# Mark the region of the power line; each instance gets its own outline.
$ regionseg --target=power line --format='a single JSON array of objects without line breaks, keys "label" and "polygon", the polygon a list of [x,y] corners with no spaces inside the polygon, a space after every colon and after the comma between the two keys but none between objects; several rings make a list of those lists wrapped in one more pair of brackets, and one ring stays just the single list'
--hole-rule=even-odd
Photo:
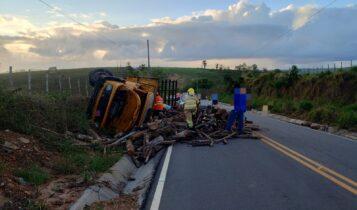
[{"label": "power line", "polygon": [[[255,53],[263,49],[279,39],[294,31],[294,30],[291,26],[286,32],[281,34],[281,35],[262,44],[261,47],[257,48],[256,50],[252,52],[250,56],[247,57],[252,57]],[[319,14],[324,10],[329,7],[337,1],[338,0],[334,0],[332,1],[316,11],[316,12],[309,16],[306,23],[301,27],[303,27],[309,23],[310,23],[313,17]]]},{"label": "power line", "polygon": [[[88,26],[79,21],[67,14],[61,10],[60,10],[54,6],[50,4],[44,0],[38,0],[39,2],[43,4],[49,8],[53,10],[57,13],[62,15],[68,19],[76,23],[77,24],[87,28],[89,28]],[[111,43],[119,46],[119,44],[115,41],[103,35],[100,35],[94,32],[93,33],[93,34],[101,38],[106,40],[107,41],[111,42]]]}]

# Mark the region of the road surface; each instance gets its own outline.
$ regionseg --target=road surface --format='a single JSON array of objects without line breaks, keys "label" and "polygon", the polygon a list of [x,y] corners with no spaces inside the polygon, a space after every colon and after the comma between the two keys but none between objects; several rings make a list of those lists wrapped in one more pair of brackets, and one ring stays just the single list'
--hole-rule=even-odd
[{"label": "road surface", "polygon": [[[271,140],[291,149],[294,153],[289,153],[264,140],[246,140],[238,139],[230,141],[228,145],[216,145],[212,147],[193,147],[183,144],[176,144],[169,150],[173,151],[162,160],[148,196],[145,209],[173,210],[178,209],[193,210],[228,209],[339,209],[357,209],[357,199],[355,181],[357,177],[357,142],[341,137],[303,127],[252,113],[248,113],[247,117],[262,128],[261,133]],[[295,156],[295,152],[302,156],[313,160],[324,167],[309,168],[311,162],[305,160],[301,161]],[[327,174],[328,169],[333,172]]]}]

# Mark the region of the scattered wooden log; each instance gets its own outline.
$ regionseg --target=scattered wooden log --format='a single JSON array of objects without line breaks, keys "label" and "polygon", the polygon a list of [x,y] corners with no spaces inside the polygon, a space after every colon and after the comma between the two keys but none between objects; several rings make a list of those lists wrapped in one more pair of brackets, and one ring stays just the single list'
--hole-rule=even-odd
[{"label": "scattered wooden log", "polygon": [[157,120],[153,121],[155,122],[147,123],[148,129],[154,131],[152,130],[157,130],[159,127],[162,121],[163,120]]},{"label": "scattered wooden log", "polygon": [[88,129],[88,134],[94,138],[94,139],[101,140],[102,138],[96,133],[98,132],[96,132],[92,129]]},{"label": "scattered wooden log", "polygon": [[131,139],[128,139],[126,142],[126,146],[127,154],[131,156],[134,156],[136,154],[134,145],[133,144]]}]

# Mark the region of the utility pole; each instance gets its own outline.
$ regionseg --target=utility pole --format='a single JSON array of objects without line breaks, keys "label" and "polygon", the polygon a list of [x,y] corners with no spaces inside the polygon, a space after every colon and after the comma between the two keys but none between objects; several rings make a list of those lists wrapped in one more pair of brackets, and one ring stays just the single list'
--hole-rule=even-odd
[{"label": "utility pole", "polygon": [[149,73],[151,71],[150,60],[150,49],[149,40],[147,40],[147,53],[148,63],[148,67]]}]

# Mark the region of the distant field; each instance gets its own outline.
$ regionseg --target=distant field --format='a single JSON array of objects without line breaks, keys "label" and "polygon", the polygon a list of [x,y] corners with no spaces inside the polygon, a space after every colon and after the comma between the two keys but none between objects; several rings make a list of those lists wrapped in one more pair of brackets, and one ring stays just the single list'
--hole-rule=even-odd
[{"label": "distant field", "polygon": [[[197,80],[203,79],[207,79],[215,83],[218,88],[223,82],[223,75],[228,72],[230,73],[234,72],[225,70],[221,71],[197,68],[177,68],[153,67],[151,76],[161,79],[169,79],[178,80],[180,89],[181,89]],[[83,68],[79,69],[62,69],[49,72],[49,92],[57,92],[59,89],[59,80],[61,80],[62,90],[69,91],[69,77],[71,81],[72,92],[78,93],[78,81],[80,81],[80,89],[82,94],[86,92],[86,88],[85,87],[88,80],[88,73],[96,68]],[[47,71],[31,71],[32,85],[32,91],[43,93],[45,92],[45,80]],[[28,72],[17,72],[13,74],[14,88],[22,88],[23,90],[27,90],[28,78]],[[128,75],[132,75],[147,76],[148,74],[146,70],[141,71],[135,70],[131,71],[127,71],[123,68],[109,67],[104,68],[109,69],[117,76],[121,76],[124,72]],[[0,85],[4,87],[9,87],[9,74],[0,74]]]}]

